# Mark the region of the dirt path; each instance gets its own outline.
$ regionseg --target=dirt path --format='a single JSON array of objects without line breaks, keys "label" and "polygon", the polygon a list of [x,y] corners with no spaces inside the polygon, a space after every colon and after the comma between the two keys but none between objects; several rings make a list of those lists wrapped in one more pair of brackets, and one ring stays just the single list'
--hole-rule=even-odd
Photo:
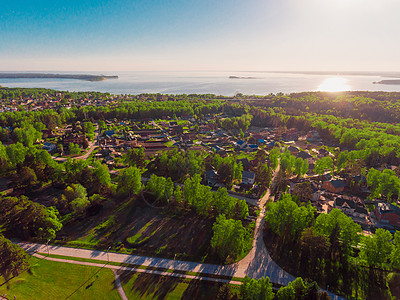
[{"label": "dirt path", "polygon": [[115,277],[115,284],[120,294],[120,295],[123,300],[128,300],[128,298],[125,293],[125,291],[124,291],[119,278],[121,276],[119,275],[118,275],[116,270],[115,269],[111,269]]}]

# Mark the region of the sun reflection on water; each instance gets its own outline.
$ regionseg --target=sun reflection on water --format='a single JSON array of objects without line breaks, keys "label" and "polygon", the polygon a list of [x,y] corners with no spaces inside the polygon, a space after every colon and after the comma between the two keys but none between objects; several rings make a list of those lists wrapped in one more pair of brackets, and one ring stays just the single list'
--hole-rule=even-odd
[{"label": "sun reflection on water", "polygon": [[327,78],[318,86],[317,91],[333,92],[346,91],[351,90],[351,86],[347,84],[348,80],[342,77],[330,77],[328,78]]}]

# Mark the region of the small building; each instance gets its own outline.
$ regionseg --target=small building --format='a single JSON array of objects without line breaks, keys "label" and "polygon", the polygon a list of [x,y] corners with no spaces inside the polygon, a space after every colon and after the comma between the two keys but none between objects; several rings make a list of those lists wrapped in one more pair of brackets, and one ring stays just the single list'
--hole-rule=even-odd
[{"label": "small building", "polygon": [[106,136],[111,137],[114,135],[115,135],[115,131],[113,130],[106,130],[105,133]]},{"label": "small building", "polygon": [[214,170],[207,170],[204,175],[204,179],[207,185],[212,186],[212,187],[216,185],[218,177],[218,175],[216,171]]},{"label": "small building", "polygon": [[244,171],[242,173],[242,184],[253,185],[255,181],[255,174],[254,172]]},{"label": "small building", "polygon": [[323,188],[327,190],[332,193],[339,193],[343,192],[346,185],[344,181],[339,179],[335,179],[337,180],[332,180],[323,182]]},{"label": "small building", "polygon": [[376,217],[379,222],[397,226],[400,226],[400,208],[396,206],[389,203],[383,202],[379,203],[377,203],[375,207],[375,213]]},{"label": "small building", "polygon": [[42,148],[43,149],[49,152],[51,152],[55,150],[56,149],[56,145],[52,143],[46,142],[45,142]]}]

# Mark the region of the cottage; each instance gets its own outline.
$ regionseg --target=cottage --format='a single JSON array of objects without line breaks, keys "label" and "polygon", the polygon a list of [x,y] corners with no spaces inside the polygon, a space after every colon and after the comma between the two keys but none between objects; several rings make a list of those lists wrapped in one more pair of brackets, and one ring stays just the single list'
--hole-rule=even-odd
[{"label": "cottage", "polygon": [[376,217],[379,222],[397,226],[400,226],[400,208],[396,206],[389,203],[377,203],[375,207],[375,213]]},{"label": "cottage", "polygon": [[253,172],[243,171],[242,174],[242,184],[253,185],[255,181],[255,173]]},{"label": "cottage", "polygon": [[332,180],[323,182],[323,188],[327,190],[332,193],[340,193],[344,191],[344,187],[346,186],[345,182],[339,179],[335,179],[337,180]]}]

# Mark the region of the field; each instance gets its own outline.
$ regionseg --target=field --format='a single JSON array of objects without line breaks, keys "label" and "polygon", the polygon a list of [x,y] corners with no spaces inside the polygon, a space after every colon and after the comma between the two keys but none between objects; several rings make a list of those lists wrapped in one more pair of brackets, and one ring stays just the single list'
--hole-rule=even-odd
[{"label": "field", "polygon": [[113,250],[123,253],[170,258],[174,258],[193,261],[213,261],[208,255],[214,218],[201,217],[192,212],[186,211],[176,211],[172,209],[157,209],[146,206],[141,199],[132,199],[120,205],[111,204],[103,209],[99,215],[86,218],[78,222],[75,221],[65,226],[61,235],[62,239],[58,243],[73,247],[77,247],[104,250],[111,244]]},{"label": "field", "polygon": [[110,269],[102,269],[93,267],[41,260],[32,256],[30,260],[31,268],[4,284],[2,277],[0,280],[0,295],[7,294],[9,299],[13,299],[14,295],[18,299],[64,299],[68,297],[68,299],[120,299],[120,295],[114,286],[114,281],[115,277]]}]

